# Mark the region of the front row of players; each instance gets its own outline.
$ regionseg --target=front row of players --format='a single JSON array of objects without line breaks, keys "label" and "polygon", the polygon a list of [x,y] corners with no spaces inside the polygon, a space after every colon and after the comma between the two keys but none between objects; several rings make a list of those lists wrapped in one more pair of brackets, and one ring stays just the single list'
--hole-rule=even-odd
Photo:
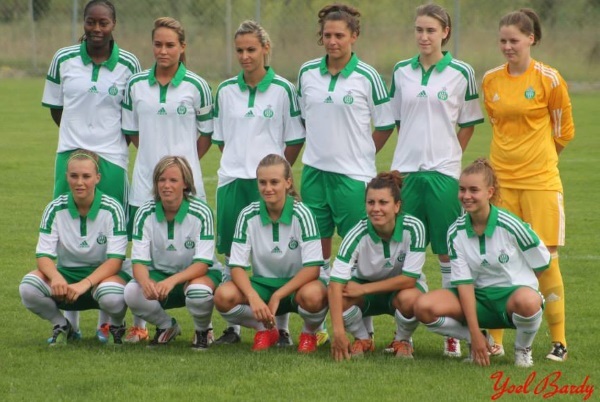
[{"label": "front row of players", "polygon": [[[101,309],[111,317],[110,332],[115,344],[122,343],[127,305],[135,315],[157,326],[151,346],[167,344],[182,332],[177,321],[164,310],[186,306],[193,318],[195,330],[192,348],[205,351],[212,341],[211,320],[214,306],[228,322],[256,329],[253,350],[264,350],[276,344],[279,336],[274,317],[291,311],[299,314],[304,322],[297,351],[309,354],[317,349],[316,333],[330,309],[333,330],[332,357],[338,361],[373,351],[374,345],[362,317],[391,314],[396,320],[396,337],[385,350],[403,358],[413,358],[412,334],[421,321],[431,332],[466,340],[471,348],[470,360],[479,365],[488,365],[492,342],[484,328],[516,328],[515,365],[523,367],[532,366],[531,345],[541,323],[544,300],[538,290],[537,278],[549,265],[550,255],[538,236],[522,221],[494,205],[498,195],[495,173],[484,158],[465,168],[460,176],[458,197],[466,213],[451,226],[447,235],[452,267],[452,288],[428,291],[422,270],[425,260],[426,235],[422,221],[400,211],[402,180],[398,172],[382,172],[367,185],[365,198],[367,217],[354,226],[343,239],[328,282],[321,272],[323,259],[318,228],[310,210],[297,197],[289,162],[274,153],[262,159],[256,171],[260,200],[244,208],[238,218],[231,253],[231,281],[222,283],[221,270],[213,268],[214,240],[213,213],[206,203],[194,197],[195,191],[191,169],[184,157],[165,156],[153,170],[153,198],[136,212],[133,228],[132,269],[124,262],[127,244],[125,215],[119,203],[96,188],[99,179],[97,154],[79,149],[68,160],[67,176],[70,192],[53,200],[44,210],[36,252],[37,269],[24,276],[19,289],[25,307],[54,325],[50,346],[81,337],[59,310]],[[355,341],[350,343],[345,332],[353,334]]]}]

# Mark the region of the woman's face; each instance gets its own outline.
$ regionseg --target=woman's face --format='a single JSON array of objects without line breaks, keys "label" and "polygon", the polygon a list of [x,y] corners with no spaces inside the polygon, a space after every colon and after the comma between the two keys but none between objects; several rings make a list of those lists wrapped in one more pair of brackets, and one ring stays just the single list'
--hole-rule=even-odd
[{"label": "woman's face", "polygon": [[291,179],[285,179],[285,167],[282,163],[277,165],[267,166],[259,168],[257,172],[258,189],[261,196],[265,202],[268,208],[272,207],[277,208],[282,207],[285,203],[287,192],[291,187],[292,184]]},{"label": "woman's face", "polygon": [[366,197],[366,207],[367,215],[373,226],[377,230],[382,230],[389,229],[391,224],[392,229],[395,225],[396,217],[400,210],[400,201],[396,202],[389,188],[375,189],[370,188],[367,192]]},{"label": "woman's face", "polygon": [[530,49],[534,42],[534,34],[527,35],[521,32],[517,26],[513,25],[509,25],[507,26],[502,26],[499,31],[499,47],[501,51],[508,63],[516,65],[521,64],[521,62],[528,61],[530,57]]},{"label": "woman's face", "polygon": [[108,46],[112,38],[112,31],[114,30],[116,23],[111,9],[105,5],[97,4],[89,8],[87,13],[84,18],[84,31],[88,45],[98,48]]},{"label": "woman's face", "polygon": [[269,51],[269,46],[263,46],[260,42],[256,34],[248,33],[250,34],[244,34],[238,35],[235,39],[235,49],[238,61],[245,74],[251,74],[258,71],[264,71],[265,67],[265,57]]},{"label": "woman's face", "polygon": [[100,180],[100,175],[97,171],[97,167],[93,160],[85,158],[87,159],[77,159],[69,161],[67,168],[67,181],[75,202],[79,203],[83,201],[89,201],[93,200],[96,185],[97,185]]},{"label": "woman's face", "polygon": [[160,27],[155,30],[153,40],[153,51],[156,62],[158,68],[163,69],[170,69],[179,64],[180,57],[185,50],[185,43],[180,43],[177,33],[172,29],[164,27]]},{"label": "woman's face", "polygon": [[330,60],[343,60],[350,57],[352,50],[352,46],[355,42],[357,38],[357,34],[351,31],[346,22],[341,20],[334,20],[330,21],[326,21],[323,26],[322,39],[323,45]]},{"label": "woman's face", "polygon": [[416,42],[420,55],[425,56],[435,55],[440,53],[442,48],[442,41],[448,36],[449,28],[443,28],[441,22],[435,18],[428,16],[418,16],[415,21],[415,36]]},{"label": "woman's face", "polygon": [[475,173],[471,174],[462,174],[459,180],[459,193],[458,197],[461,204],[465,211],[466,212],[471,214],[486,211],[489,207],[490,200],[494,194],[495,188],[491,187],[486,184],[484,175],[481,173]]},{"label": "woman's face", "polygon": [[184,196],[184,191],[186,188],[182,172],[178,166],[168,166],[158,178],[157,187],[159,197],[162,203],[178,207],[182,203]]}]

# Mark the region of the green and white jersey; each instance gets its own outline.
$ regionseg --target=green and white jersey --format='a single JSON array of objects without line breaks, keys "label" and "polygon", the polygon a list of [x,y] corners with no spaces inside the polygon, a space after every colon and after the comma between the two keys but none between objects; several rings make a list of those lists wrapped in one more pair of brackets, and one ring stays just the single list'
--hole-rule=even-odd
[{"label": "green and white jersey", "polygon": [[280,218],[277,222],[273,222],[270,218],[263,200],[252,203],[242,210],[238,218],[232,244],[230,260],[230,266],[252,269],[253,276],[268,278],[292,278],[304,267],[323,265],[323,256],[319,233],[315,218],[309,208],[302,203],[288,196]]},{"label": "green and white jersey", "polygon": [[521,286],[528,286],[538,290],[538,281],[534,272],[544,271],[550,265],[550,255],[546,247],[533,230],[525,223],[505,210],[492,206],[486,229],[482,236],[478,236],[473,229],[470,217],[467,213],[459,218],[448,230],[448,246],[451,263],[451,284],[455,286],[463,284],[472,284],[477,288]]},{"label": "green and white jersey", "polygon": [[269,154],[276,154],[284,156],[285,146],[304,143],[305,132],[301,119],[295,87],[288,81],[275,73],[272,68],[267,67],[267,73],[255,89],[246,85],[242,73],[221,83],[217,91],[214,108],[214,132],[211,142],[224,147],[218,172],[219,187],[230,183],[236,179],[256,179],[256,168],[262,158]]},{"label": "green and white jersey", "polygon": [[76,206],[71,192],[63,194],[49,203],[44,212],[40,223],[38,243],[36,249],[36,258],[47,257],[57,260],[57,267],[70,269],[85,268],[96,268],[110,258],[125,259],[127,244],[126,222],[123,208],[117,200],[96,189],[93,202],[87,216],[80,216]]},{"label": "green and white jersey", "polygon": [[152,177],[154,168],[161,158],[168,155],[185,157],[191,166],[198,198],[205,199],[205,194],[200,164],[197,152],[197,144],[198,134],[211,136],[213,130],[211,89],[205,80],[185,68],[184,64],[180,64],[178,70],[169,84],[162,86],[155,79],[155,67],[132,76],[128,84],[123,105],[123,133],[130,135],[139,135],[139,145],[135,163],[129,204],[137,207],[152,198]]},{"label": "green and white jersey", "polygon": [[360,181],[368,181],[376,175],[375,155],[376,151],[372,136],[372,124],[377,130],[393,129],[394,121],[387,89],[383,80],[374,68],[361,61],[354,53],[343,70],[334,76],[328,72],[326,57],[304,63],[300,69],[298,81],[298,92],[302,115],[306,126],[306,145],[302,161],[306,165],[324,171],[343,174]]},{"label": "green and white jersey", "polygon": [[396,123],[400,125],[399,136],[392,163],[391,169],[404,173],[423,171],[435,171],[459,179],[461,168],[462,150],[458,141],[456,127],[467,127],[482,123],[483,119],[474,71],[469,64],[452,58],[451,52],[444,52],[444,57],[426,72],[421,65],[418,56],[397,63],[394,68],[390,93]]},{"label": "green and white jersey", "polygon": [[59,131],[58,152],[70,151],[81,148],[93,151],[108,161],[121,167],[126,170],[128,166],[128,150],[125,138],[121,132],[121,105],[126,84],[130,77],[141,70],[138,59],[132,54],[120,48],[114,43],[110,57],[102,64],[95,64],[87,53],[86,44],[84,40],[81,44],[63,48],[57,51],[51,62],[46,79],[42,102],[42,106],[63,110]]},{"label": "green and white jersey", "polygon": [[358,222],[343,239],[331,271],[330,281],[345,284],[353,277],[372,282],[379,281],[401,275],[417,279],[417,284],[422,290],[427,291],[426,278],[422,270],[426,257],[426,238],[424,225],[417,217],[402,213],[397,215],[394,232],[389,242],[380,238],[370,221],[366,218]]},{"label": "green and white jersey", "polygon": [[167,221],[161,202],[152,200],[148,201],[138,209],[135,216],[133,232],[132,263],[146,265],[151,270],[155,270],[169,274],[174,274],[182,271],[195,262],[202,262],[211,267],[213,263],[214,245],[214,220],[212,210],[204,201],[193,197],[188,200],[184,199],[173,221]]}]

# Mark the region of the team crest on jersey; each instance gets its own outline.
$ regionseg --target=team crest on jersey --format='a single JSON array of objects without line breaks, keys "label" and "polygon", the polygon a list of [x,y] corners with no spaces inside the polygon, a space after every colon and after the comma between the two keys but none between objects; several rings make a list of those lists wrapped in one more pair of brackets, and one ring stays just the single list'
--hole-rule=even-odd
[{"label": "team crest on jersey", "polygon": [[504,250],[501,250],[501,252],[498,258],[498,261],[503,264],[505,264],[509,261],[509,257],[508,254],[506,254]]},{"label": "team crest on jersey", "polygon": [[526,99],[533,99],[535,96],[535,90],[531,86],[525,91],[525,95],[524,93]]},{"label": "team crest on jersey", "polygon": [[263,116],[266,118],[273,118],[274,114],[273,109],[272,111],[271,105],[268,105],[266,109],[263,112]]},{"label": "team crest on jersey", "polygon": [[350,90],[347,95],[343,97],[343,100],[344,104],[350,105],[353,104],[354,100],[353,96],[352,95]]},{"label": "team crest on jersey", "polygon": [[294,250],[299,247],[299,242],[293,237],[289,240],[288,247],[290,250]]},{"label": "team crest on jersey", "polygon": [[185,115],[187,112],[187,107],[183,103],[179,105],[176,110],[179,115]]},{"label": "team crest on jersey", "polygon": [[106,244],[107,240],[107,238],[103,233],[99,233],[99,234],[96,240],[99,245],[101,245]]},{"label": "team crest on jersey", "polygon": [[324,103],[334,103],[332,98],[330,97],[332,96],[328,96],[324,101]]},{"label": "team crest on jersey", "polygon": [[437,93],[438,100],[439,99],[443,101],[446,101],[448,98],[448,94],[445,87],[442,90]]},{"label": "team crest on jersey", "polygon": [[112,96],[116,96],[119,92],[119,91],[116,85],[113,82],[113,84],[108,90],[108,94]]},{"label": "team crest on jersey", "polygon": [[405,260],[406,256],[406,253],[402,252],[400,252],[397,258],[397,261],[403,264]]},{"label": "team crest on jersey", "polygon": [[184,244],[185,248],[188,249],[194,249],[195,245],[195,243],[191,238],[187,237],[187,239]]},{"label": "team crest on jersey", "polygon": [[167,115],[167,113],[165,109],[163,108],[165,107],[161,107],[157,113],[159,115]]}]

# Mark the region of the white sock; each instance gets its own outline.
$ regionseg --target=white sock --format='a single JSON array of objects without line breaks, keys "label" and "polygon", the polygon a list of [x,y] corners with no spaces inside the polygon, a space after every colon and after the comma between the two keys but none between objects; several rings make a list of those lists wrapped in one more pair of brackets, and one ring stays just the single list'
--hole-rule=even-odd
[{"label": "white sock", "polygon": [[74,331],[78,331],[80,327],[80,311],[73,310],[69,310],[69,311],[65,310],[64,313],[65,318],[70,322],[72,327]]},{"label": "white sock", "polygon": [[290,315],[291,314],[287,313],[275,317],[276,327],[280,330],[285,330],[289,332],[289,321]]},{"label": "white sock", "polygon": [[100,328],[102,324],[111,322],[110,321],[110,317],[109,314],[102,310],[100,310],[98,316],[97,328]]},{"label": "white sock", "polygon": [[467,340],[468,344],[471,342],[470,333],[467,326],[456,320],[450,317],[439,317],[438,320],[428,324],[425,324],[428,330],[435,333],[445,336],[455,337],[454,338]]},{"label": "white sock", "polygon": [[530,317],[524,317],[515,313],[512,314],[512,320],[516,328],[515,349],[522,349],[531,347],[532,344],[541,324],[543,313],[541,307],[540,310]]},{"label": "white sock", "polygon": [[116,282],[103,282],[98,285],[93,295],[94,299],[97,300],[101,310],[101,314],[99,316],[105,315],[110,317],[110,324],[116,326],[120,326],[124,325],[124,320],[127,309],[124,298],[124,285]]},{"label": "white sock", "polygon": [[211,327],[211,318],[214,304],[213,299],[213,293],[211,288],[203,284],[192,284],[187,287],[185,303],[188,310],[192,316],[194,323],[195,330],[200,331],[205,331]]},{"label": "white sock", "polygon": [[447,289],[451,287],[451,263],[449,262],[440,262],[440,267],[442,278],[442,288]]},{"label": "white sock", "polygon": [[144,296],[141,286],[135,281],[130,281],[125,287],[124,295],[126,303],[134,314],[162,329],[169,328],[172,326],[172,318],[167,314],[158,301],[154,300],[147,300]]},{"label": "white sock", "polygon": [[363,317],[363,322],[365,326],[365,327],[369,333],[369,334],[374,333],[374,329],[373,318],[372,316],[366,316],[368,317]]},{"label": "white sock", "polygon": [[396,308],[394,317],[396,322],[396,331],[395,340],[404,340],[409,341],[420,322],[415,318],[417,317],[407,318],[399,311]]},{"label": "white sock", "polygon": [[133,315],[133,326],[144,329],[146,328],[146,321],[143,319],[135,315]]},{"label": "white sock", "polygon": [[226,321],[233,324],[256,329],[257,331],[261,331],[266,329],[263,324],[255,319],[251,309],[249,305],[241,304],[234,307],[230,310],[226,312],[222,312],[221,314]]},{"label": "white sock", "polygon": [[363,340],[370,339],[369,334],[363,322],[362,318],[362,312],[358,306],[351,306],[350,308],[343,312],[343,319],[346,330],[352,334],[356,339],[361,339]]},{"label": "white sock", "polygon": [[46,320],[50,321],[54,325],[64,326],[67,322],[66,318],[62,315],[55,302],[51,297],[51,289],[42,279],[35,275],[31,274],[26,274],[22,280],[19,287],[20,296],[25,307],[33,313]]},{"label": "white sock", "polygon": [[[230,258],[229,256],[225,256],[225,263],[223,267],[222,282],[223,283],[224,283],[231,280],[231,267],[229,264]],[[227,326],[229,328],[233,328],[234,332],[238,335],[240,335],[241,331],[241,326],[226,320]]]},{"label": "white sock", "polygon": [[307,333],[313,334],[320,328],[324,321],[326,317],[328,311],[328,307],[326,307],[320,311],[313,313],[306,311],[302,307],[298,306],[298,314],[303,318],[304,322],[302,332]]}]

